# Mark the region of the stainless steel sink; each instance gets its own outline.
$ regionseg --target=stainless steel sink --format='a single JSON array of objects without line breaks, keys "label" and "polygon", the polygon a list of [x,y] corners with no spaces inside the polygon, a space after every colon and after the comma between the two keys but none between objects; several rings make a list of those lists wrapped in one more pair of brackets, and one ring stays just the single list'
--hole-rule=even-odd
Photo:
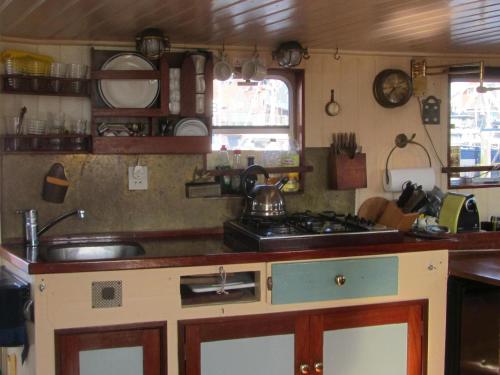
[{"label": "stainless steel sink", "polygon": [[102,259],[120,259],[133,257],[146,254],[144,250],[140,244],[132,242],[128,242],[126,243],[87,243],[56,245],[49,247],[40,249],[40,256],[43,260],[56,262],[61,261],[97,260]]}]

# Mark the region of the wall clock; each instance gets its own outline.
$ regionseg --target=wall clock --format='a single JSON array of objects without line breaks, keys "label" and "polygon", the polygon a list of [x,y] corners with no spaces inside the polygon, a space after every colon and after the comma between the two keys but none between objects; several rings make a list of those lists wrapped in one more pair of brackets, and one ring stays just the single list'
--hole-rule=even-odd
[{"label": "wall clock", "polygon": [[412,95],[412,84],[410,76],[404,71],[396,69],[386,69],[377,74],[373,83],[373,91],[376,101],[382,106],[386,108],[394,108],[406,104]]}]

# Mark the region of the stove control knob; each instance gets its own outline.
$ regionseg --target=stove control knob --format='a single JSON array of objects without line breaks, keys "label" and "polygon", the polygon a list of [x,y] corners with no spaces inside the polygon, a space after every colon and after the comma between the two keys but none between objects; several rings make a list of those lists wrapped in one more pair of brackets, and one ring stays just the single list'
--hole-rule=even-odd
[{"label": "stove control knob", "polygon": [[300,367],[300,373],[304,375],[305,375],[309,374],[310,368],[308,364],[301,364]]},{"label": "stove control knob", "polygon": [[344,285],[346,282],[346,277],[343,275],[336,275],[335,277],[335,281],[336,285],[340,287]]}]

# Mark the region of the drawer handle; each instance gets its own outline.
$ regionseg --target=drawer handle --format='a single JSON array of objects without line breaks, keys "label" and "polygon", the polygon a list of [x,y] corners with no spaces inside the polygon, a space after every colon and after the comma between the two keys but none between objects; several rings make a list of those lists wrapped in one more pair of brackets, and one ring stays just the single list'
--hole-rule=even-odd
[{"label": "drawer handle", "polygon": [[314,369],[316,373],[321,374],[323,371],[323,364],[322,362],[318,362],[314,364]]},{"label": "drawer handle", "polygon": [[310,368],[308,364],[301,364],[300,367],[300,373],[305,375],[309,374],[309,372]]},{"label": "drawer handle", "polygon": [[336,275],[335,277],[335,281],[336,285],[340,287],[344,285],[346,282],[346,277],[343,275]]}]

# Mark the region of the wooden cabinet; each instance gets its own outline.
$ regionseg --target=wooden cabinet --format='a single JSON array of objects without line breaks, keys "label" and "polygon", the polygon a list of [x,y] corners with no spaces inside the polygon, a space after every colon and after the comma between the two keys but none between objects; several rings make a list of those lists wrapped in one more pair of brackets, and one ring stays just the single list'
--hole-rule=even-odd
[{"label": "wooden cabinet", "polygon": [[[93,152],[99,154],[124,154],[129,153],[142,154],[195,153],[207,153],[211,151],[211,127],[212,107],[213,67],[210,53],[204,66],[205,88],[203,113],[197,113],[195,109],[196,103],[196,77],[194,65],[189,53],[166,53],[159,62],[156,70],[151,71],[137,70],[100,70],[101,66],[111,57],[120,51],[93,50],[91,55],[92,65],[91,80]],[[106,105],[100,96],[97,86],[99,81],[104,79],[132,80],[137,79],[154,79],[159,81],[160,91],[160,96],[150,108],[111,108]],[[172,125],[184,118],[199,118],[208,128],[208,136],[176,136],[172,134],[164,135],[160,129],[160,122],[167,123]],[[99,129],[100,124],[132,124],[133,122],[145,126],[141,136],[101,136]],[[172,115],[169,110],[169,68],[179,68],[181,72],[180,83],[180,114]]]},{"label": "wooden cabinet", "polygon": [[113,326],[59,330],[55,330],[56,358],[56,374],[63,375],[166,375],[167,371],[166,356],[166,323],[148,323],[135,325]]},{"label": "wooden cabinet", "polygon": [[410,301],[404,302],[309,311],[183,321],[179,322],[180,373],[184,375],[218,375],[268,373],[281,375],[298,374],[337,374],[350,375],[366,373],[377,375],[417,375],[423,373],[423,366],[427,301]]}]

